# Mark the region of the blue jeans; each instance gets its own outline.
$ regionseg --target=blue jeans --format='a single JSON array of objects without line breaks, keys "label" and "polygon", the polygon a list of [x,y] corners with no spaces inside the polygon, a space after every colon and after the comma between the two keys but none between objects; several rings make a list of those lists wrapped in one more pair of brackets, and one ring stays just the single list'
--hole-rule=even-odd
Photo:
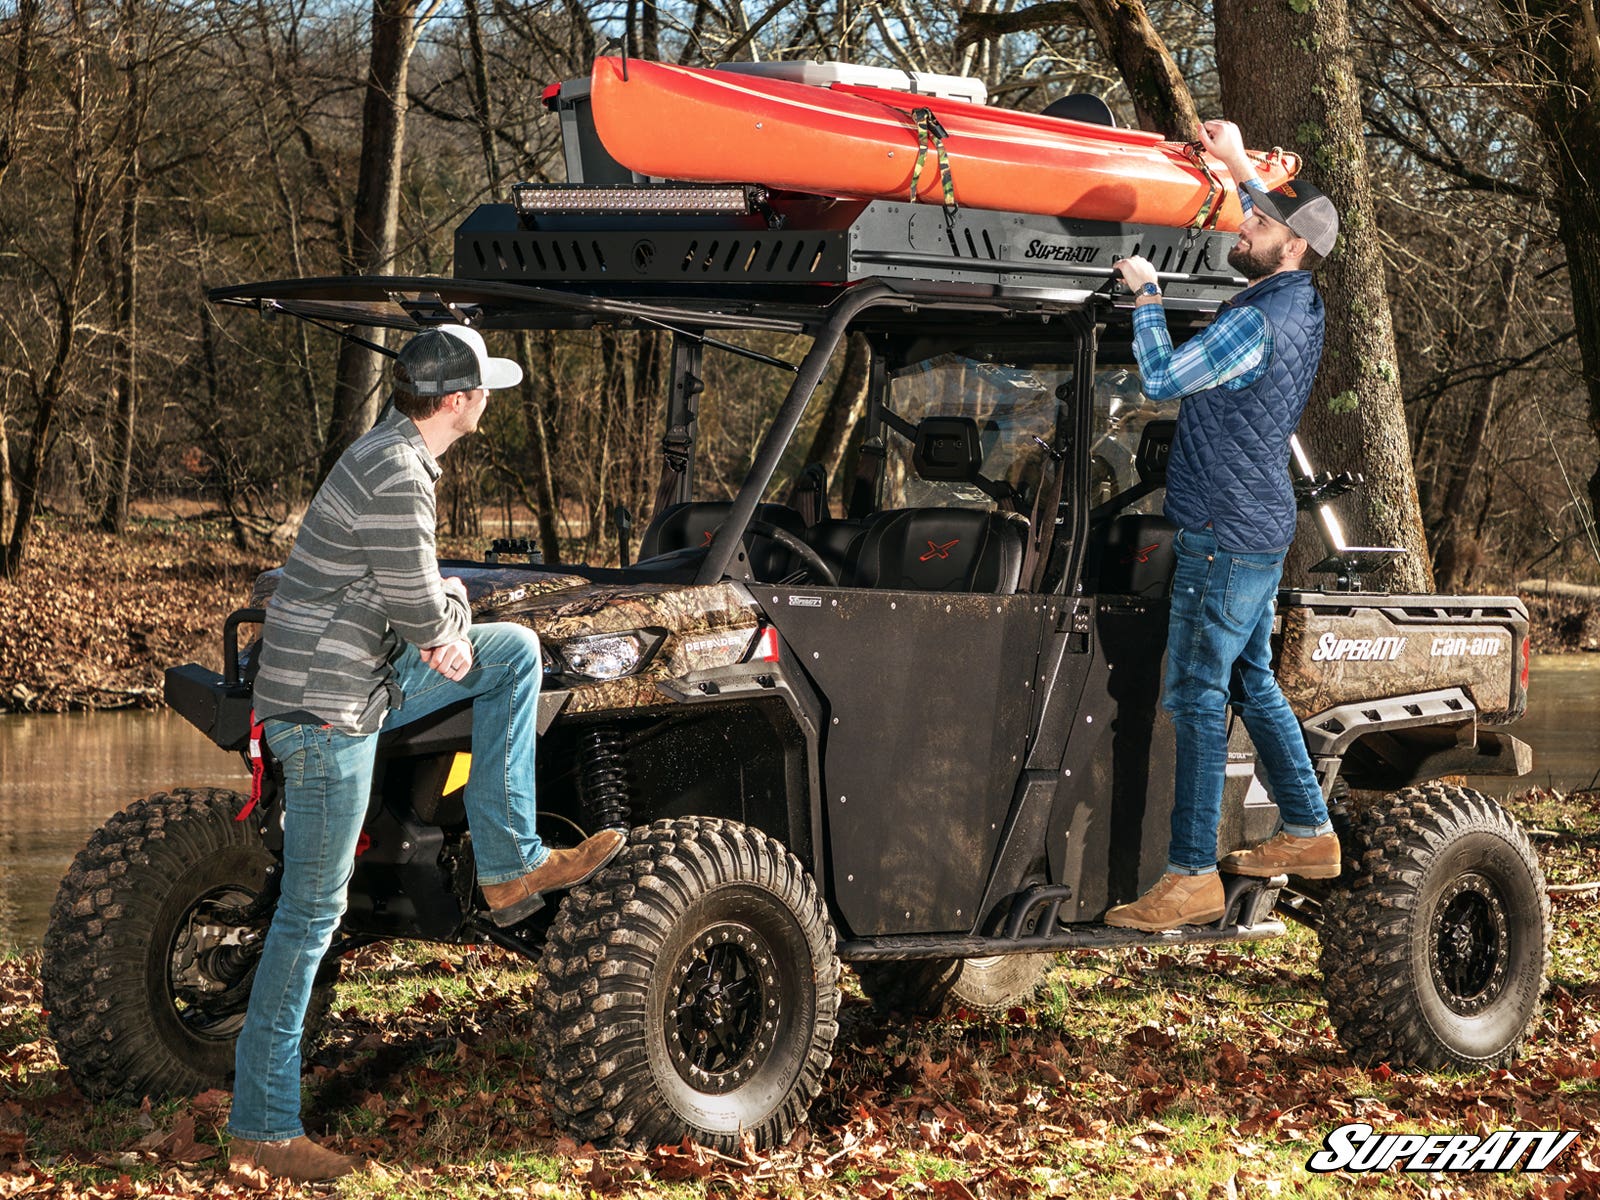
[{"label": "blue jeans", "polygon": [[1175,732],[1176,770],[1167,871],[1194,875],[1214,872],[1227,756],[1227,708],[1231,678],[1239,683],[1233,705],[1246,726],[1288,834],[1310,836],[1331,831],[1327,810],[1299,725],[1272,672],[1270,640],[1284,553],[1234,553],[1220,549],[1211,530],[1183,530],[1175,535],[1176,564],[1170,613],[1163,706],[1172,718]]},{"label": "blue jeans", "polygon": [[[281,892],[253,983],[245,1023],[236,1047],[236,1081],[229,1126],[231,1136],[253,1140],[280,1140],[300,1136],[300,1042],[314,977],[344,914],[358,841],[368,810],[378,733],[355,737],[325,726],[267,720],[265,738],[284,770],[284,866]],[[531,630],[509,623],[470,626],[474,666],[460,681],[452,681],[423,664],[416,648],[407,644],[394,666],[404,703],[388,713],[382,729],[395,729],[469,697],[473,703],[472,741],[473,763],[464,796],[480,883],[497,883],[517,878],[541,865],[549,854],[536,833],[534,758],[537,702],[542,678],[538,638]]]}]

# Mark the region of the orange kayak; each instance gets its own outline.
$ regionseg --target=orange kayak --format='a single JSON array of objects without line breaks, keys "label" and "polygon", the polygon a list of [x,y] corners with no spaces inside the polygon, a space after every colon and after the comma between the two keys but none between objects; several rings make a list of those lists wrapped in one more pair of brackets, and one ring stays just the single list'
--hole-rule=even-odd
[{"label": "orange kayak", "polygon": [[[1201,214],[1212,189],[1205,173],[1183,145],[1149,134],[880,88],[814,85],[630,59],[607,58],[595,61],[590,91],[596,130],[609,155],[630,170],[654,177],[685,181],[758,183],[776,189],[864,199],[910,199],[920,146],[926,146],[913,198],[942,205],[945,195],[937,150],[925,121],[921,129],[913,111],[928,108],[941,128],[955,200],[961,206],[1103,221],[1186,226]],[[1229,172],[1218,160],[1206,159],[1211,173],[1224,187],[1221,209],[1207,224],[1223,230],[1236,230],[1242,215]],[[1265,186],[1275,187],[1298,173],[1299,156],[1276,152],[1252,155]]]}]

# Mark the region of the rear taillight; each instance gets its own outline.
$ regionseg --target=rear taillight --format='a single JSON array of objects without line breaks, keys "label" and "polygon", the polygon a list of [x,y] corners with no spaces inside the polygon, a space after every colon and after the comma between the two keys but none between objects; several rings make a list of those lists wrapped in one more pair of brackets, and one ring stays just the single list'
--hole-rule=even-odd
[{"label": "rear taillight", "polygon": [[750,661],[769,662],[779,662],[779,643],[776,628],[771,626],[765,626],[758,636]]},{"label": "rear taillight", "polygon": [[1522,658],[1522,664],[1520,674],[1520,685],[1525,691],[1529,683],[1531,660],[1531,637],[1525,637],[1521,646]]}]

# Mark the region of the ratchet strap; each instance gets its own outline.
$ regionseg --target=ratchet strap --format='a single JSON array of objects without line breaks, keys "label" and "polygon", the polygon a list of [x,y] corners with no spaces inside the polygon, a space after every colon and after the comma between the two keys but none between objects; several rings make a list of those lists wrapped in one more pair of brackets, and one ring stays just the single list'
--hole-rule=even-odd
[{"label": "ratchet strap", "polygon": [[1210,168],[1205,158],[1203,144],[1197,140],[1184,145],[1184,154],[1199,170],[1207,185],[1207,194],[1188,226],[1192,230],[1205,230],[1214,227],[1220,217],[1222,202],[1226,194],[1224,186]]},{"label": "ratchet strap", "polygon": [[249,799],[234,819],[237,823],[247,819],[260,802],[265,769],[264,748],[264,722],[257,719],[254,708],[250,713],[250,728],[248,744],[248,756],[251,775],[251,789]]},{"label": "ratchet strap", "polygon": [[958,209],[954,191],[948,153],[944,142],[947,132],[931,109],[924,107],[913,110],[910,114],[916,127],[918,142],[918,153],[911,178],[908,200],[915,202],[929,148],[935,150],[943,195],[943,204],[946,210],[953,213]]}]

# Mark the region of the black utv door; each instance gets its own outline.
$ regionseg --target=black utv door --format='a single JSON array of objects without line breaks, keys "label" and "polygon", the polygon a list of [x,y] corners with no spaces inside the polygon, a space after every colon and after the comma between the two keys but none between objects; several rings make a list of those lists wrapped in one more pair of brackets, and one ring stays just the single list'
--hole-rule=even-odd
[{"label": "black utv door", "polygon": [[760,585],[756,590],[797,664],[811,676],[827,706],[822,753],[822,821],[838,915],[851,936],[970,931],[974,926],[1029,751],[1042,640],[1056,628],[1046,598],[1030,592],[1036,562],[1027,550],[1031,528],[1055,518],[1056,443],[1077,405],[1077,347],[1070,337],[1044,347],[951,348],[953,340],[927,337],[880,344],[889,378],[872,403],[868,435],[882,440],[883,454],[870,508],[829,524],[842,587],[810,589]]},{"label": "black utv door", "polygon": [[853,936],[903,932],[950,932],[971,930],[1026,750],[1041,622],[1037,597],[843,589],[796,592],[763,587],[758,591],[791,651],[828,701],[823,747],[823,823],[832,877],[830,890]]}]

